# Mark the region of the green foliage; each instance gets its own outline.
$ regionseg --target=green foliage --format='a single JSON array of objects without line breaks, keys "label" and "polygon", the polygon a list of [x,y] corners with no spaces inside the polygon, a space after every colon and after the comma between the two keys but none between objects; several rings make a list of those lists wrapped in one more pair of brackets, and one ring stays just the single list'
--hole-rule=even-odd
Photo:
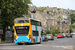
[{"label": "green foliage", "polygon": [[50,32],[54,35],[59,33],[61,32],[57,29],[55,28]]},{"label": "green foliage", "polygon": [[51,34],[50,30],[46,30],[46,34]]},{"label": "green foliage", "polygon": [[47,13],[49,15],[53,15],[49,13],[50,12],[48,10]]},{"label": "green foliage", "polygon": [[70,27],[75,28],[75,25],[72,24]]},{"label": "green foliage", "polygon": [[69,15],[71,18],[71,23],[73,24],[75,21],[75,14],[71,14]]},{"label": "green foliage", "polygon": [[57,16],[59,17],[56,19],[61,19],[62,20],[61,16]]},{"label": "green foliage", "polygon": [[49,14],[49,11],[47,11],[47,14]]},{"label": "green foliage", "polygon": [[[13,23],[15,18],[19,17],[23,17],[23,16],[28,14],[28,6],[29,8],[28,4],[31,4],[31,0],[0,0],[0,9],[1,7],[0,12],[0,28],[3,29],[3,34],[5,34],[5,28],[9,26],[11,26],[15,23]],[[3,35],[3,38],[5,38],[5,35]]]},{"label": "green foliage", "polygon": [[5,43],[5,41],[1,41],[1,43]]},{"label": "green foliage", "polygon": [[68,31],[64,32],[67,33],[68,33]]},{"label": "green foliage", "polygon": [[[9,26],[13,25],[13,22],[15,18],[19,17],[23,17],[23,15],[28,14],[28,6],[29,8],[28,4],[32,3],[31,2],[30,0],[2,0],[0,1],[1,5],[0,6],[1,6],[0,13],[1,13],[0,20],[0,24],[1,26],[6,27],[9,25]],[[1,25],[1,24],[2,24],[3,25]]]},{"label": "green foliage", "polygon": [[74,32],[73,31],[70,27],[70,33]]},{"label": "green foliage", "polygon": [[75,10],[70,10],[73,12],[75,12]]},{"label": "green foliage", "polygon": [[41,8],[40,11],[40,12],[44,12],[45,8]]},{"label": "green foliage", "polygon": [[44,35],[47,34],[43,32],[42,34]]},{"label": "green foliage", "polygon": [[[70,27],[70,33],[74,32],[73,31]],[[68,31],[64,32],[67,33],[68,33]]]},{"label": "green foliage", "polygon": [[46,34],[50,34],[57,35],[55,34],[59,33],[61,32],[59,30],[54,28],[52,31],[48,30],[46,30]]}]

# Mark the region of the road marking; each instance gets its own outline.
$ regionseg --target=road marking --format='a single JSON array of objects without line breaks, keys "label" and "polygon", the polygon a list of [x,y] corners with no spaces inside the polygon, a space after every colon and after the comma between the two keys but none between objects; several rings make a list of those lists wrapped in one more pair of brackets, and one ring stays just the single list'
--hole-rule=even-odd
[{"label": "road marking", "polygon": [[61,48],[68,49],[72,49],[74,47],[72,46],[52,46],[54,47]]},{"label": "road marking", "polygon": [[40,44],[36,45],[27,45],[30,46],[44,46]]}]

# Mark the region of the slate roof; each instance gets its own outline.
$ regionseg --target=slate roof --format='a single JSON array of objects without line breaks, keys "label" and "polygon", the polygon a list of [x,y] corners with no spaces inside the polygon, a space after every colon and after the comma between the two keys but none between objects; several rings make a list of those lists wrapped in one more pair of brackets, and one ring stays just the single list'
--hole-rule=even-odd
[{"label": "slate roof", "polygon": [[41,13],[41,15],[42,15],[48,19],[55,19],[51,16],[50,16],[46,13]]}]

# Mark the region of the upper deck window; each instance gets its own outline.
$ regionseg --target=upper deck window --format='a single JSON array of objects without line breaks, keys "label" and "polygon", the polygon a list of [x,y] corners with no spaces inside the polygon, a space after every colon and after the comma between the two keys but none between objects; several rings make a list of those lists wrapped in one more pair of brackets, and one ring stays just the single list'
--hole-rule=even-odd
[{"label": "upper deck window", "polygon": [[18,20],[17,23],[24,23],[24,20]]},{"label": "upper deck window", "polygon": [[25,23],[29,23],[29,20],[25,20]]},{"label": "upper deck window", "polygon": [[29,20],[16,20],[15,23],[29,23]]},{"label": "upper deck window", "polygon": [[31,25],[34,25],[41,26],[41,22],[39,21],[31,20]]}]

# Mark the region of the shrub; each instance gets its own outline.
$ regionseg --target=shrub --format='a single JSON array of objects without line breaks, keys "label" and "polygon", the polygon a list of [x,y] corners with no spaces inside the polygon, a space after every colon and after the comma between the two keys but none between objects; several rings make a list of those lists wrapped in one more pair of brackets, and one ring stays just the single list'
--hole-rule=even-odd
[{"label": "shrub", "polygon": [[46,30],[46,34],[51,34],[50,30]]},{"label": "shrub", "polygon": [[57,29],[55,28],[50,32],[54,35],[59,33],[61,32]]}]

